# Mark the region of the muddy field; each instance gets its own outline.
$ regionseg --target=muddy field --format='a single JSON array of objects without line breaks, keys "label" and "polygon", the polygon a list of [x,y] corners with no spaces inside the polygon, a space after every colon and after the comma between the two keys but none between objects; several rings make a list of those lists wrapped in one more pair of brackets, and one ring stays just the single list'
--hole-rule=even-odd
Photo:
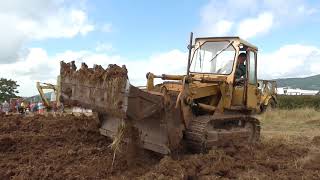
[{"label": "muddy field", "polygon": [[268,128],[264,131],[261,143],[253,146],[230,147],[226,149],[211,150],[208,154],[187,154],[164,157],[152,152],[142,150],[138,152],[135,159],[130,158],[123,152],[117,154],[112,168],[113,153],[109,147],[111,141],[99,134],[95,119],[86,117],[77,117],[69,115],[65,117],[46,117],[42,116],[26,117],[16,116],[0,117],[0,179],[98,179],[214,179],[218,178],[261,179],[320,179],[320,137],[317,133],[320,129],[320,119],[313,118],[309,121],[316,124],[308,126],[315,133],[309,134],[290,129],[296,133],[283,133],[284,129],[272,130],[272,126],[266,122],[262,124]]}]

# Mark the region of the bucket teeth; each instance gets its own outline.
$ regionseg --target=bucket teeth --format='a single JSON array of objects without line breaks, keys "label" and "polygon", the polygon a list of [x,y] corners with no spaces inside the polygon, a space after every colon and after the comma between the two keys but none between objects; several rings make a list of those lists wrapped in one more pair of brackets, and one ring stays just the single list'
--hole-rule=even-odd
[{"label": "bucket teeth", "polygon": [[124,102],[123,98],[127,98],[123,94],[128,83],[127,70],[125,66],[121,67],[116,65],[110,65],[105,69],[99,65],[95,65],[94,68],[90,68],[84,63],[82,63],[80,68],[76,70],[76,66],[74,62],[67,63],[61,62],[60,74],[61,82],[61,95],[63,98],[65,104],[75,104],[79,105],[83,107],[92,109],[98,112],[108,112],[114,115],[122,110],[121,106],[118,106]]}]

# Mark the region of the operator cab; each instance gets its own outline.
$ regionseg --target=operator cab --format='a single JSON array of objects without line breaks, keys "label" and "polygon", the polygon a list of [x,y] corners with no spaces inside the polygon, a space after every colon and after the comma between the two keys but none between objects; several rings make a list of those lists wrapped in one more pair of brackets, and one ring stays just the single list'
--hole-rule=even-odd
[{"label": "operator cab", "polygon": [[231,107],[230,108],[250,109],[254,110],[257,109],[258,101],[257,93],[258,89],[257,76],[257,54],[258,48],[242,39],[238,37],[208,37],[206,38],[196,38],[193,50],[191,55],[190,66],[189,70],[191,75],[196,78],[209,77],[213,79],[222,79],[233,87]]},{"label": "operator cab", "polygon": [[[190,67],[189,69],[190,73],[195,75],[200,74],[210,76],[215,76],[226,75],[224,76],[234,75],[238,64],[239,54],[246,54],[245,67],[249,60],[252,59],[251,68],[251,81],[257,81],[253,74],[256,74],[256,69],[252,69],[256,66],[255,65],[256,53],[259,50],[254,46],[238,37],[209,37],[207,38],[196,38],[193,51],[191,57]],[[228,78],[228,81],[234,81],[233,78]],[[246,76],[241,78],[247,78]],[[249,70],[249,68],[246,69]]]}]

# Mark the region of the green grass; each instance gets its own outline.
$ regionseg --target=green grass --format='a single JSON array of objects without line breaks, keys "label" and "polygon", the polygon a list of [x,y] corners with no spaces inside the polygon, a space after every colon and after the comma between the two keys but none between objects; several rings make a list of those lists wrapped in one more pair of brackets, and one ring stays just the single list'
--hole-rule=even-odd
[{"label": "green grass", "polygon": [[278,108],[283,109],[289,109],[306,108],[306,107],[309,108],[320,109],[320,96],[308,96],[304,95],[298,96],[278,95],[277,97],[278,101]]}]

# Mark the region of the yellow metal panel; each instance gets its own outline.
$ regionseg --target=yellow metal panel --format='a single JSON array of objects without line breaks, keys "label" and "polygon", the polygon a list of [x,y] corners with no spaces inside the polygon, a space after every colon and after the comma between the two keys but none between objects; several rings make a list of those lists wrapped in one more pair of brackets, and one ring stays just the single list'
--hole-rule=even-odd
[{"label": "yellow metal panel", "polygon": [[224,108],[230,108],[232,103],[233,88],[232,84],[227,83],[223,83],[224,87],[225,85],[224,92],[225,90],[224,97]]},{"label": "yellow metal panel", "polygon": [[259,93],[258,93],[259,91],[257,87],[257,85],[248,84],[247,89],[247,108],[250,109],[258,109],[258,97]]},{"label": "yellow metal panel", "polygon": [[234,106],[239,106],[244,105],[243,101],[244,95],[244,87],[242,87],[236,86],[234,89],[233,93],[232,104]]},{"label": "yellow metal panel", "polygon": [[197,87],[191,87],[192,97],[192,98],[197,99],[203,97],[211,96],[217,94],[218,92],[219,87],[216,85],[209,85],[211,86]]},{"label": "yellow metal panel", "polygon": [[175,91],[180,92],[182,89],[182,85],[181,84],[171,83],[173,84],[167,83],[163,85],[167,88],[167,90],[171,91]]}]

